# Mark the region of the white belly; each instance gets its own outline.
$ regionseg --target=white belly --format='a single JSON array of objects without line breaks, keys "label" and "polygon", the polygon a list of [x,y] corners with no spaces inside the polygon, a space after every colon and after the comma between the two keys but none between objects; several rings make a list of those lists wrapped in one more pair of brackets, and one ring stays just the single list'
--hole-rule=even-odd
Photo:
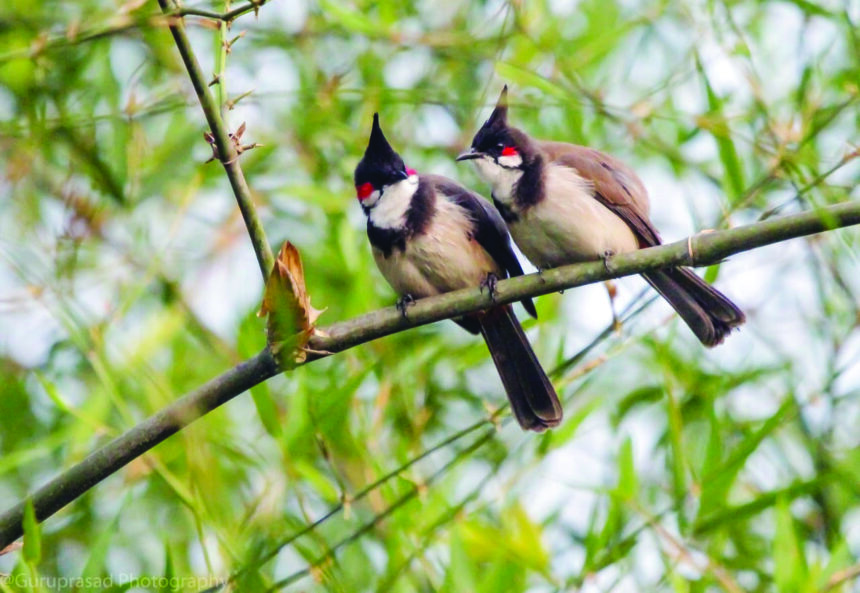
[{"label": "white belly", "polygon": [[519,220],[510,224],[511,235],[521,250],[536,267],[549,268],[567,264],[599,259],[608,252],[617,253],[629,252],[638,249],[638,242],[634,234],[624,221],[594,198],[590,186],[570,168],[553,168],[548,172],[545,188],[545,197],[539,204],[520,213]]},{"label": "white belly", "polygon": [[466,234],[465,229],[469,229],[469,223],[460,207],[440,199],[437,203],[437,213],[427,232],[410,240],[407,244],[405,251],[394,249],[387,258],[379,249],[373,248],[374,258],[382,274],[398,294],[407,294],[420,298],[469,287],[478,287],[490,271],[501,278],[503,274],[499,267],[480,245]]}]

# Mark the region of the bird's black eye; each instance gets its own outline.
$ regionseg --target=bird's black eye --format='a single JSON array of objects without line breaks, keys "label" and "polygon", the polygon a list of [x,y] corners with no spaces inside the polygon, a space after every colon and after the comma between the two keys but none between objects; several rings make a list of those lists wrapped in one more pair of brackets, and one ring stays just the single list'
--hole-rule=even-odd
[{"label": "bird's black eye", "polygon": [[504,149],[505,146],[503,142],[502,144],[501,142],[496,145],[496,148],[500,150]]}]

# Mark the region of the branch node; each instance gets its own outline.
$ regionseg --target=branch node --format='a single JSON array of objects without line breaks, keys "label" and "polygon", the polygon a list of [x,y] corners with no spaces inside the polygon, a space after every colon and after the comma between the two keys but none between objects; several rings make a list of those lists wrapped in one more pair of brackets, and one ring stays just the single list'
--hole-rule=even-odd
[{"label": "branch node", "polygon": [[241,144],[241,138],[245,131],[247,123],[243,122],[239,127],[235,133],[228,133],[228,137],[236,155],[230,159],[225,161],[220,157],[215,137],[210,131],[204,132],[204,138],[210,146],[213,152],[213,156],[208,159],[206,163],[216,160],[220,160],[226,165],[234,163],[242,153],[263,145],[259,143]]}]

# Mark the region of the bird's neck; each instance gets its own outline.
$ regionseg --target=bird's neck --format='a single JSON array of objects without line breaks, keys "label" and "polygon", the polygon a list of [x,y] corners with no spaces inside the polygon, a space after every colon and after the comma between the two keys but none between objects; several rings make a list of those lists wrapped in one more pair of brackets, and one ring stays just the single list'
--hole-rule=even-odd
[{"label": "bird's neck", "polygon": [[490,185],[494,202],[497,208],[508,223],[516,221],[522,212],[540,201],[543,196],[543,176],[544,164],[542,156],[527,163],[521,168],[511,168],[505,167],[489,159],[476,160],[479,173]]},{"label": "bird's neck", "polygon": [[368,212],[369,223],[380,229],[397,230],[406,227],[409,211],[419,186],[419,180],[417,175],[410,175],[407,179],[385,186],[377,202]]},{"label": "bird's neck", "polygon": [[383,251],[386,257],[395,249],[404,250],[410,237],[425,232],[435,214],[435,194],[432,184],[416,175],[411,175],[408,179],[388,186],[384,190],[378,202],[368,213],[367,231],[371,244]]}]

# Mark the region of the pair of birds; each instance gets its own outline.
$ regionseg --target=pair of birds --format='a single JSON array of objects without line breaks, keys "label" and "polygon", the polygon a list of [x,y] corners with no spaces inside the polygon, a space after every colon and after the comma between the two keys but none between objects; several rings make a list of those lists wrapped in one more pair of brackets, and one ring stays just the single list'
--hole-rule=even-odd
[{"label": "pair of birds", "polygon": [[[601,259],[662,243],[650,219],[647,191],[635,173],[623,163],[593,148],[563,143],[534,140],[507,122],[507,89],[506,85],[494,110],[473,139],[471,149],[458,156],[457,161],[472,160],[481,176],[491,185],[493,204],[444,176],[418,174],[406,166],[384,137],[376,113],[366,152],[356,168],[354,178],[357,197],[367,217],[367,231],[375,261],[386,280],[401,297],[400,307],[409,300],[480,285],[492,287],[495,280],[524,274],[510,244],[511,235],[525,256],[539,269]],[[516,418],[523,430],[541,431],[559,425],[563,412],[554,388],[539,363],[509,304],[454,320],[467,331],[483,335],[503,383]],[[703,281],[689,269],[676,267],[645,273],[644,278],[668,301],[704,345],[714,346],[745,319],[743,312],[721,293]],[[529,314],[536,317],[535,307],[529,298],[522,303]]]}]

